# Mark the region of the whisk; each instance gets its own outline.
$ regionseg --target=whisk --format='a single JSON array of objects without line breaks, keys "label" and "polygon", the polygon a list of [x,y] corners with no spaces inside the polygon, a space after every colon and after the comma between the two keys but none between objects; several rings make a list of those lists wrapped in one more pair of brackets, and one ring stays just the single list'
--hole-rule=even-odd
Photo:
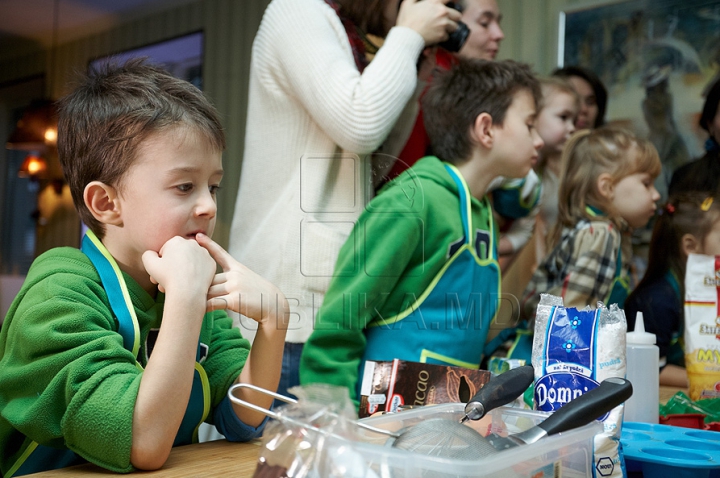
[{"label": "whisk", "polygon": [[[371,432],[384,435],[389,437],[388,444],[395,448],[421,453],[426,456],[433,456],[468,460],[477,458],[478,452],[487,447],[493,448],[483,436],[473,429],[462,424],[457,420],[441,418],[432,418],[413,425],[407,426],[396,432],[372,426],[360,421],[350,421],[352,424]],[[317,427],[301,420],[283,415],[256,405],[236,397],[233,391],[244,388],[263,393],[287,403],[294,404],[299,403],[295,399],[249,384],[234,384],[228,392],[230,400],[237,404],[264,414],[277,420],[307,429],[340,440],[347,440],[347,438]]]}]

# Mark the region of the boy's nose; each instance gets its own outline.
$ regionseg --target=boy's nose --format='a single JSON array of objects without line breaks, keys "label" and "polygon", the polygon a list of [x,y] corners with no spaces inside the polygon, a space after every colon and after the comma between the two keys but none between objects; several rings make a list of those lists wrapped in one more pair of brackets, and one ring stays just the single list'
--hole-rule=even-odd
[{"label": "boy's nose", "polygon": [[217,205],[214,197],[209,191],[205,191],[199,198],[195,207],[195,214],[198,216],[206,216],[214,217],[217,211]]},{"label": "boy's nose", "polygon": [[537,150],[541,149],[544,145],[544,141],[543,140],[535,128],[533,128],[532,131],[534,137],[533,138],[533,144],[535,149]]}]

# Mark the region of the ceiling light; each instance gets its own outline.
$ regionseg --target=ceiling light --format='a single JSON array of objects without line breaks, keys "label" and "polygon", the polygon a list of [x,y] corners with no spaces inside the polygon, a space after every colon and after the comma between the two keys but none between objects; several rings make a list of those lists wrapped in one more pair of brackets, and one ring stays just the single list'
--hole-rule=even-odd
[{"label": "ceiling light", "polygon": [[32,179],[39,179],[44,175],[47,169],[47,163],[44,158],[34,153],[30,153],[24,160],[18,172],[18,177],[28,177]]}]

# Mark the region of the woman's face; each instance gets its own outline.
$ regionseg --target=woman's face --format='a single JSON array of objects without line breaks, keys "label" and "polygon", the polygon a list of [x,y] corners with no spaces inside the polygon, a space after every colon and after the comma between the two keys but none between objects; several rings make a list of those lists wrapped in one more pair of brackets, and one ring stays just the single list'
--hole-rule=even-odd
[{"label": "woman's face", "polygon": [[582,78],[577,76],[571,76],[567,79],[580,97],[580,106],[575,125],[577,129],[593,128],[599,112],[596,95],[592,87],[589,82]]},{"label": "woman's face", "polygon": [[459,52],[459,55],[468,58],[491,60],[495,59],[504,36],[500,23],[502,17],[496,0],[467,0],[462,15],[462,20],[468,27],[470,31],[468,38]]}]

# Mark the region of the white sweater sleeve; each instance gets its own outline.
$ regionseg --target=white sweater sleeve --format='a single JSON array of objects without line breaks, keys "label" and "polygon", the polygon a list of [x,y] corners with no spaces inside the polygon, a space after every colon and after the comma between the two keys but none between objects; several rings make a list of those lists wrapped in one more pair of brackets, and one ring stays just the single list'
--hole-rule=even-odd
[{"label": "white sweater sleeve", "polygon": [[[354,62],[348,39],[342,24],[332,8],[322,0],[274,0],[266,11],[266,35],[256,38],[256,42],[268,42],[263,45],[255,45],[254,59],[262,74],[270,75],[282,88],[287,88],[286,94],[300,102],[313,119],[334,142],[344,150],[362,154],[373,152],[386,138],[416,88],[416,62],[424,46],[424,41],[420,34],[409,28],[394,27],[369,66],[360,74]],[[261,52],[265,52],[264,59],[256,56]]]}]

